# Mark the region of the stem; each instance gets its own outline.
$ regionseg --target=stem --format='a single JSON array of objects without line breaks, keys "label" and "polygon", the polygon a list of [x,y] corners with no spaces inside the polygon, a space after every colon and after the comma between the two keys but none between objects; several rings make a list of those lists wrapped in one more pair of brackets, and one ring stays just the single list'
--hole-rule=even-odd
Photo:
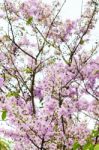
[{"label": "stem", "polygon": [[41,150],[43,150],[44,141],[44,137],[42,140],[41,146]]},{"label": "stem", "polygon": [[34,100],[34,90],[35,78],[35,72],[34,70],[33,75],[31,85],[31,97],[33,110],[33,114],[36,114],[36,112]]}]

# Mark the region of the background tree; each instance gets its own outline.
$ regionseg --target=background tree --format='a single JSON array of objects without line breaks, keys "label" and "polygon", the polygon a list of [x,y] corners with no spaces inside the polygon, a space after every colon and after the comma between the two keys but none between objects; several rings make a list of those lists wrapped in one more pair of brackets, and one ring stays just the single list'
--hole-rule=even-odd
[{"label": "background tree", "polygon": [[[2,114],[1,116],[3,121],[6,120],[7,124],[12,125],[12,129],[0,129],[0,132],[6,137],[10,137],[14,142],[14,150],[39,150],[37,149],[44,150],[77,150],[75,149],[84,150],[88,149],[91,150],[98,150],[99,130],[98,126],[99,124],[99,83],[99,67],[98,42],[93,43],[90,37],[91,33],[94,28],[98,17],[99,3],[98,1],[88,0],[88,1],[80,18],[74,21],[70,20],[62,21],[60,15],[59,15],[66,1],[64,1],[62,5],[56,0],[52,5],[48,5],[39,0],[26,0],[22,2],[18,1],[6,0],[1,3],[1,20],[3,24],[1,29],[0,46],[0,107]],[[89,119],[93,119],[94,123],[94,130],[89,130],[88,125]],[[37,104],[39,101],[39,107]]]}]

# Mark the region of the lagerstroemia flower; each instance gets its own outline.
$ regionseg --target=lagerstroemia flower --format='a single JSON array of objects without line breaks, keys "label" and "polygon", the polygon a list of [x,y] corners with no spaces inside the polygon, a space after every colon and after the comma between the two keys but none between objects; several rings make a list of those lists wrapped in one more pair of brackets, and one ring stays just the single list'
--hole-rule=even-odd
[{"label": "lagerstroemia flower", "polygon": [[[10,138],[13,142],[13,150],[70,150],[75,149],[75,145],[81,150],[86,146],[87,141],[91,141],[94,147],[98,142],[97,135],[93,138],[92,131],[89,127],[90,119],[94,122],[94,130],[96,131],[99,120],[99,83],[99,66],[98,47],[97,43],[92,42],[90,34],[94,27],[97,19],[98,7],[92,0],[88,0],[88,2],[84,8],[83,13],[77,20],[66,19],[65,21],[62,21],[60,14],[62,8],[65,3],[62,5],[56,0],[51,6],[40,0],[26,0],[22,1],[18,0],[6,0],[4,4],[0,6],[5,15],[0,17],[0,22],[2,18],[6,27],[8,23],[8,33],[2,23],[0,26],[2,36],[0,39],[0,50],[1,48],[0,57],[0,106],[1,118],[3,122],[5,121],[10,128],[0,127],[0,134],[9,139]],[[86,45],[89,44],[88,52]]]},{"label": "lagerstroemia flower", "polygon": [[0,78],[0,87],[2,87],[4,83],[4,79],[2,78]]}]

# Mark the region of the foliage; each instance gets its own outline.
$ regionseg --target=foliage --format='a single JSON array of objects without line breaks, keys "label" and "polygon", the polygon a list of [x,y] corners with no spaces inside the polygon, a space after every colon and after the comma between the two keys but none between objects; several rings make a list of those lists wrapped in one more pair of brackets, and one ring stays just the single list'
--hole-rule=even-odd
[{"label": "foliage", "polygon": [[1,138],[0,141],[0,150],[10,150],[9,144],[4,140]]},{"label": "foliage", "polygon": [[5,120],[7,115],[7,111],[5,110],[3,110],[2,113],[2,120],[4,121]]}]

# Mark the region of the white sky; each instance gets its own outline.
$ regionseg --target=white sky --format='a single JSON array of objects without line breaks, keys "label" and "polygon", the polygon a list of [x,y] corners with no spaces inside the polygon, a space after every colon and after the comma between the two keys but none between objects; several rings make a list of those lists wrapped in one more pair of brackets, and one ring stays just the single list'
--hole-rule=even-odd
[{"label": "white sky", "polygon": [[[82,0],[67,0],[62,10],[61,15],[62,13],[62,18],[64,19],[68,18],[75,19],[79,18],[79,17],[81,13],[81,8]],[[50,3],[54,1],[55,0],[41,0],[43,1],[50,4]],[[62,4],[64,0],[58,0],[61,1]]]}]

